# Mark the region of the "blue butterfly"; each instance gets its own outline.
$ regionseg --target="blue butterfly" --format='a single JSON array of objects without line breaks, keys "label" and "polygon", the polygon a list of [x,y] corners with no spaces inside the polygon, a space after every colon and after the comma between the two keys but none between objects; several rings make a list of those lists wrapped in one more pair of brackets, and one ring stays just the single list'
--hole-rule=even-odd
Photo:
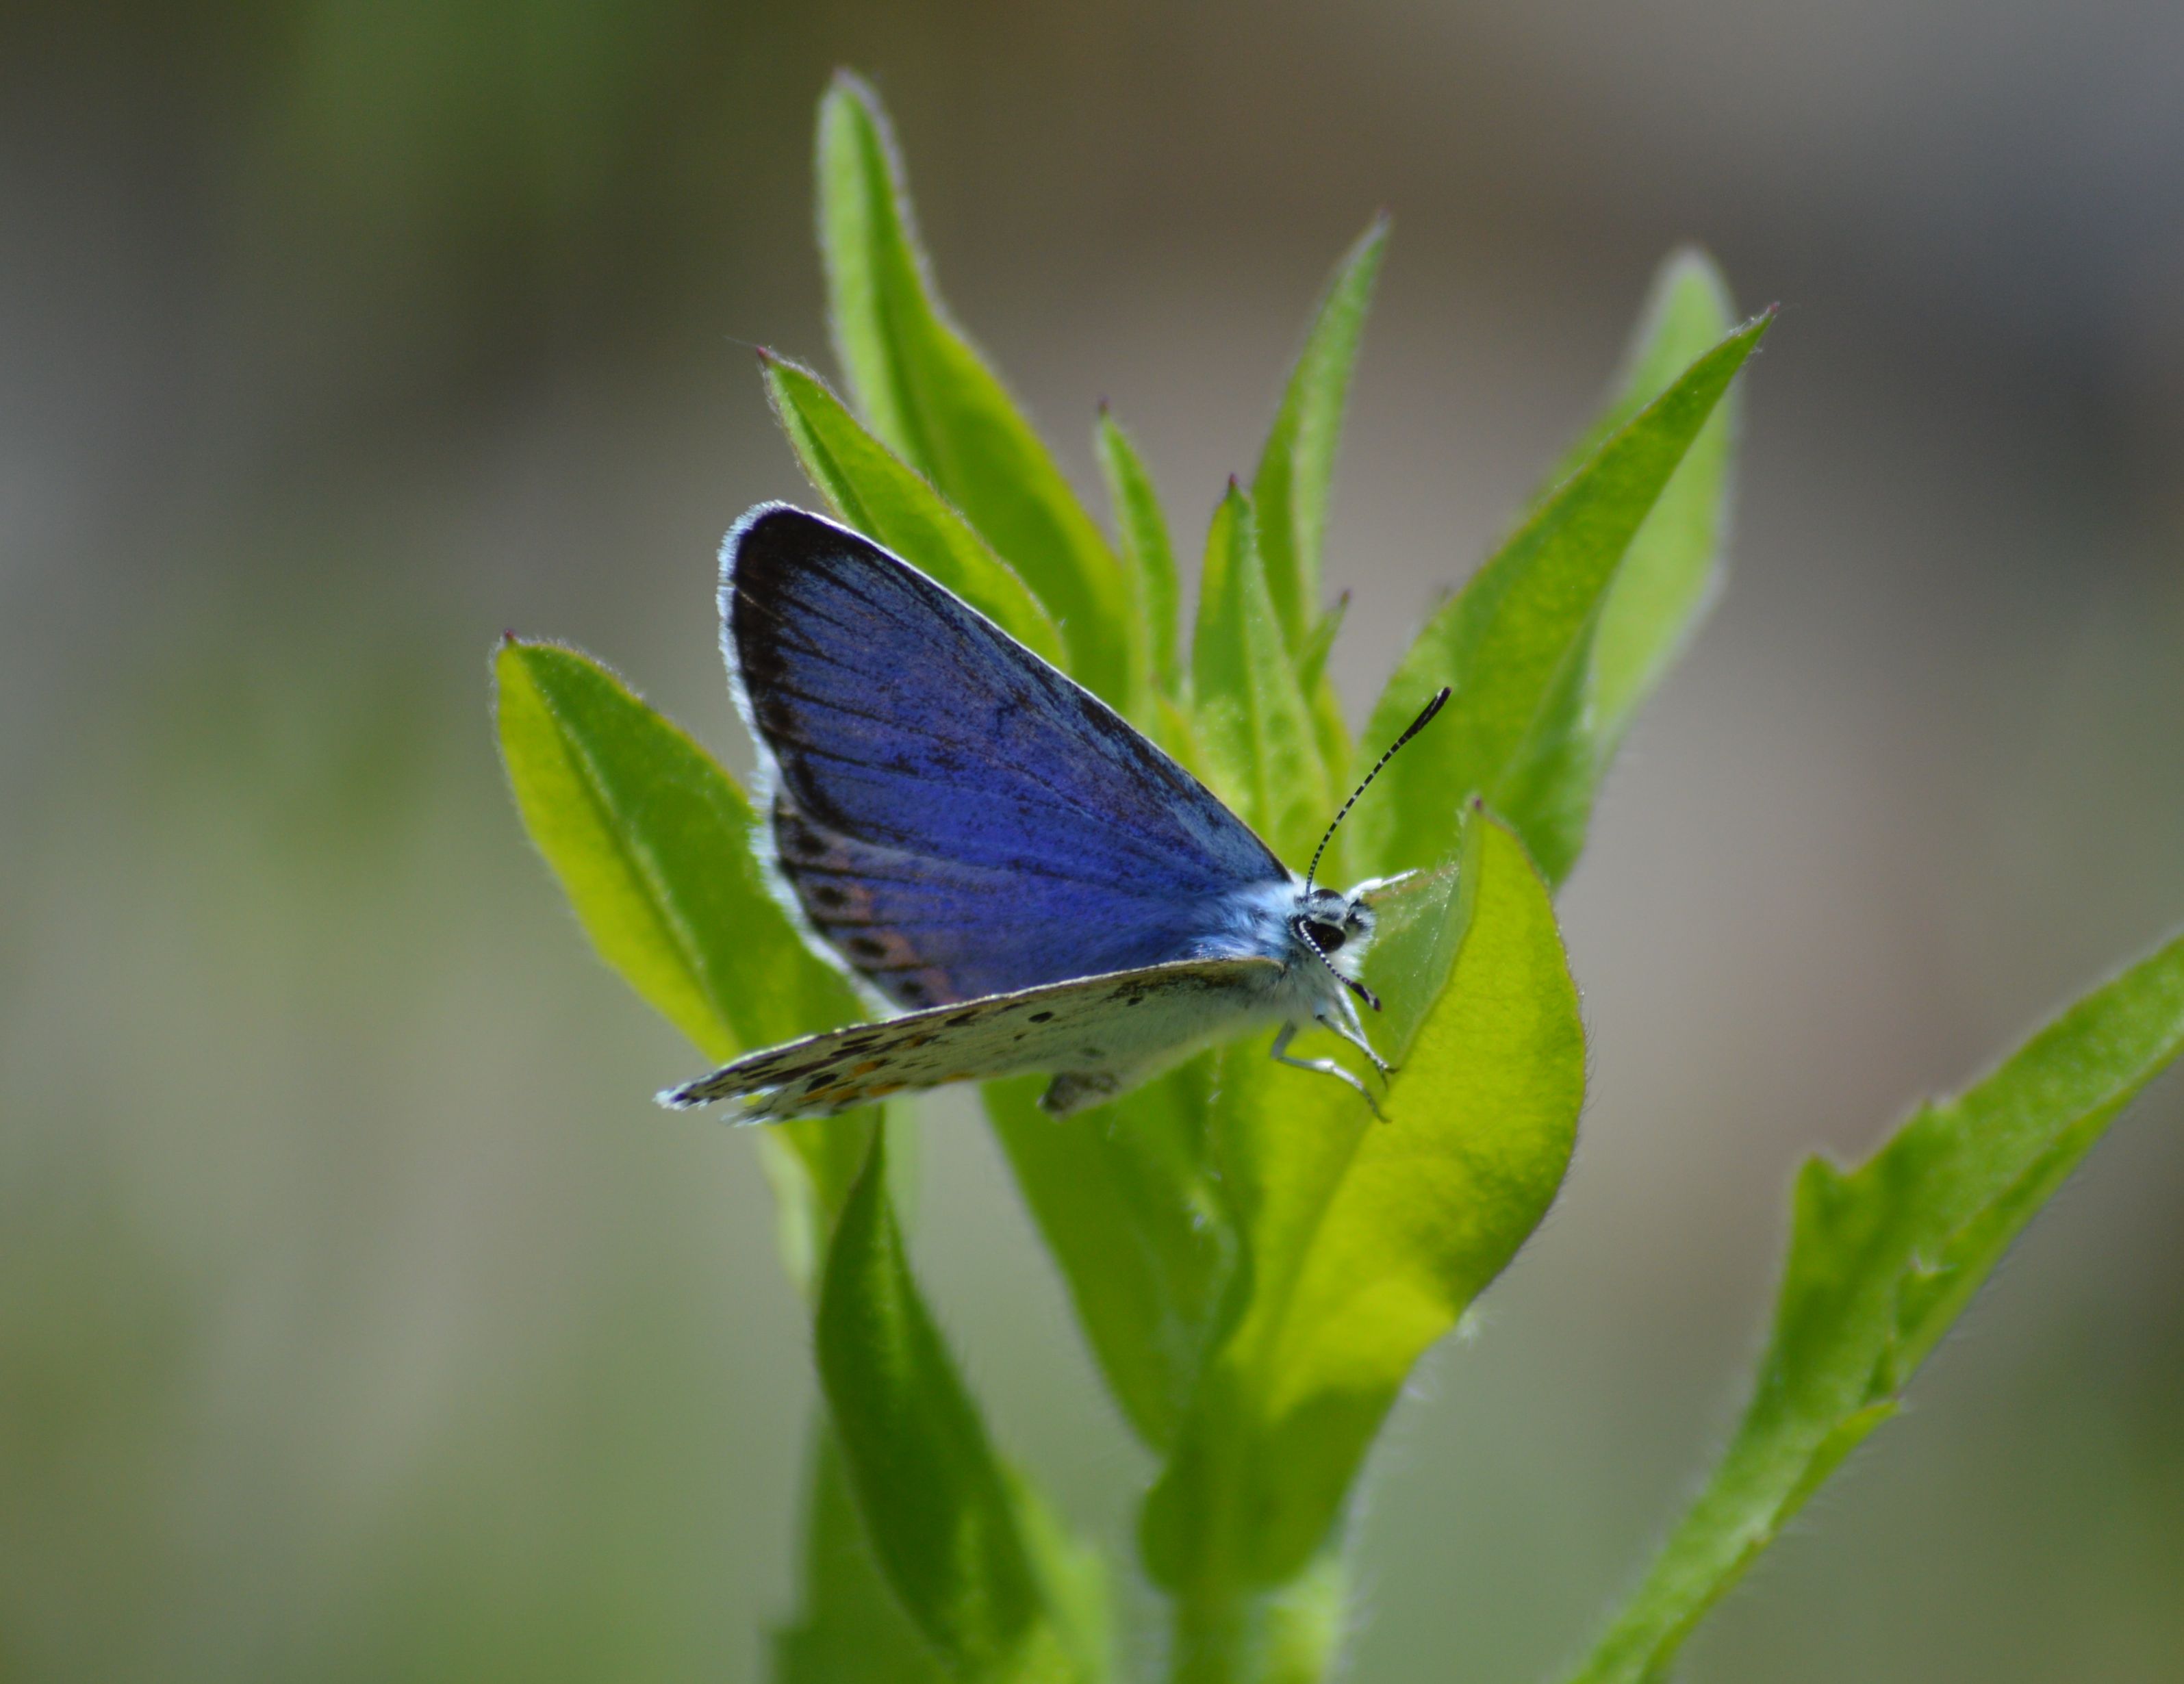
[{"label": "blue butterfly", "polygon": [[[1273,1025],[1274,1059],[1365,1087],[1334,1060],[1290,1057],[1290,1042],[1306,1022],[1322,1023],[1387,1072],[1363,1034],[1353,999],[1379,1008],[1355,972],[1374,928],[1371,882],[1346,894],[1322,886],[1296,875],[1195,777],[1109,707],[911,564],[844,526],[784,504],[752,509],[725,540],[720,592],[723,651],[739,708],[759,744],[772,825],[770,873],[833,959],[905,1014],[755,1053],[659,1098],[677,1109],[736,1098],[742,1122],[828,1115],[894,1092],[1036,1070],[1053,1076],[1040,1104],[1061,1116],[1112,1098],[1207,1042]],[[1446,701],[1445,688],[1387,752],[1392,756]]]}]

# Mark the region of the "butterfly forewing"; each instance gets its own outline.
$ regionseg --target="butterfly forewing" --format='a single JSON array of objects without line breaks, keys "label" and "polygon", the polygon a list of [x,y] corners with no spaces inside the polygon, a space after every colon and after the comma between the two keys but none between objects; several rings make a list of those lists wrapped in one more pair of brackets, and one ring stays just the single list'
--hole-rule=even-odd
[{"label": "butterfly forewing", "polygon": [[775,764],[775,837],[780,868],[815,926],[839,953],[899,1005],[938,1005],[1187,959],[1240,956],[1220,916],[1224,900],[1240,887],[1289,878],[1267,846],[1184,770],[1100,702],[910,565],[845,529],[791,508],[755,509],[728,537],[722,586],[724,640],[753,726]]},{"label": "butterfly forewing", "polygon": [[1201,1041],[1247,1027],[1262,1013],[1284,968],[1269,959],[1235,959],[1180,962],[1089,977],[913,1013],[880,1023],[850,1026],[746,1056],[707,1076],[659,1096],[663,1103],[681,1109],[738,1098],[746,1102],[737,1121],[766,1122],[833,1114],[898,1092],[1035,1070],[1056,1073],[1048,1109],[1064,1113],[1117,1091]]}]

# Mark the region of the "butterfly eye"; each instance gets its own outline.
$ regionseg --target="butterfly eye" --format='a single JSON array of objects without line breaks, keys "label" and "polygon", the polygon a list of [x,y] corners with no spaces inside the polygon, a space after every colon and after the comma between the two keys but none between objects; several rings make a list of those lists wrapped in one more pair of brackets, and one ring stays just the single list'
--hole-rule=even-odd
[{"label": "butterfly eye", "polygon": [[1342,947],[1347,936],[1342,925],[1318,920],[1308,919],[1302,921],[1302,928],[1307,938],[1323,953],[1331,953]]}]

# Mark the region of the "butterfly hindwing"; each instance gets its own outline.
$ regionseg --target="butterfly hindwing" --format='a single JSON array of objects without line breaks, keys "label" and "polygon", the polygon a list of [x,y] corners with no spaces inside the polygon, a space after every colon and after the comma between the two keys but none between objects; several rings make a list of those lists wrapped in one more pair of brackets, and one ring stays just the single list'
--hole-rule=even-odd
[{"label": "butterfly hindwing", "polygon": [[660,1103],[680,1109],[737,1098],[746,1102],[734,1120],[752,1123],[831,1115],[894,1093],[1034,1070],[1056,1073],[1044,1104],[1058,1115],[1099,1102],[1202,1040],[1247,1027],[1264,1014],[1284,968],[1271,959],[1249,958],[1186,961],[1091,976],[908,1014],[883,1022],[848,1026],[744,1056],[710,1075],[660,1095]]},{"label": "butterfly hindwing", "polygon": [[755,509],[728,537],[722,590],[725,646],[752,725],[773,759],[777,862],[813,925],[845,959],[900,1006],[936,1005],[1187,959],[1242,956],[1221,910],[1238,889],[1290,876],[1263,842],[1184,770],[1107,707],[919,571],[853,532],[804,512],[777,505]]}]

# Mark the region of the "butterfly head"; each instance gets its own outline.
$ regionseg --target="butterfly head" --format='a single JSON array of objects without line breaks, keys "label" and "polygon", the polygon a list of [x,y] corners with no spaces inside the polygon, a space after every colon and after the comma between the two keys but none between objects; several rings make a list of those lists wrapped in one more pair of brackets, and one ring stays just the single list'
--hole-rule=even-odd
[{"label": "butterfly head", "polygon": [[1396,753],[1433,720],[1451,697],[1451,688],[1443,686],[1384,753],[1336,814],[1313,855],[1287,923],[1290,937],[1315,958],[1340,984],[1377,1012],[1381,1003],[1356,975],[1356,966],[1373,930],[1373,916],[1365,896],[1378,882],[1362,885],[1346,895],[1315,884],[1318,866],[1338,828],[1355,804]]},{"label": "butterfly head", "polygon": [[1328,888],[1306,885],[1297,889],[1293,909],[1287,920],[1287,931],[1306,963],[1318,962],[1345,987],[1375,1010],[1381,1009],[1379,1000],[1357,978],[1357,969],[1374,931],[1374,915],[1360,892],[1346,894]]},{"label": "butterfly head", "polygon": [[1346,895],[1329,888],[1315,887],[1301,891],[1291,921],[1292,935],[1329,959],[1344,951],[1351,961],[1359,957],[1373,931],[1373,913],[1358,894]]}]

